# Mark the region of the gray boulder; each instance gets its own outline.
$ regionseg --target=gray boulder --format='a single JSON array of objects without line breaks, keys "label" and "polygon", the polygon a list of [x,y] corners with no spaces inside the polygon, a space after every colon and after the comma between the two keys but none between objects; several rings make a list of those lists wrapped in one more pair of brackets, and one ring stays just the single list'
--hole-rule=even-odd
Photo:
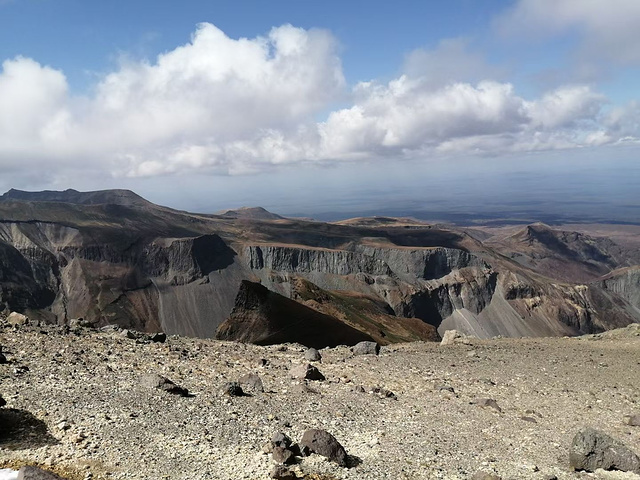
[{"label": "gray boulder", "polygon": [[50,472],[31,466],[25,466],[20,469],[18,473],[17,480],[64,480],[63,478]]},{"label": "gray boulder", "polygon": [[15,326],[19,326],[28,325],[29,321],[28,317],[22,314],[15,312],[11,312],[8,316],[6,320],[9,324],[15,327]]},{"label": "gray boulder", "polygon": [[296,367],[291,370],[291,374],[293,378],[301,379],[322,381],[326,379],[324,376],[315,366],[308,364],[304,364]]},{"label": "gray boulder", "polygon": [[249,373],[239,378],[237,383],[242,387],[243,391],[251,393],[263,393],[264,391],[263,383],[260,377],[256,374]]},{"label": "gray boulder", "polygon": [[306,456],[315,453],[323,456],[343,467],[347,466],[347,454],[343,446],[339,443],[335,437],[325,430],[315,429],[308,429],[303,435],[300,445],[302,454]]},{"label": "gray boulder", "polygon": [[640,414],[636,414],[632,415],[628,415],[624,416],[624,422],[626,425],[633,426],[640,426]]},{"label": "gray boulder", "polygon": [[569,458],[570,466],[575,470],[583,470],[594,473],[597,469],[625,471],[640,474],[640,458],[632,451],[621,442],[609,436],[603,432],[592,428],[585,428],[577,433],[574,437],[571,446]]},{"label": "gray boulder", "polygon": [[310,348],[305,351],[305,359],[308,361],[321,361],[321,357],[322,358],[320,353],[317,349],[313,348]]},{"label": "gray boulder", "polygon": [[380,350],[380,345],[375,342],[364,341],[358,343],[352,347],[352,353],[355,355],[365,355],[369,354],[374,355],[378,355]]},{"label": "gray boulder", "polygon": [[183,396],[189,396],[189,393],[187,389],[179,386],[172,381],[167,378],[161,376],[157,374],[144,374],[141,379],[141,384],[148,388],[154,388],[162,390],[172,394]]}]

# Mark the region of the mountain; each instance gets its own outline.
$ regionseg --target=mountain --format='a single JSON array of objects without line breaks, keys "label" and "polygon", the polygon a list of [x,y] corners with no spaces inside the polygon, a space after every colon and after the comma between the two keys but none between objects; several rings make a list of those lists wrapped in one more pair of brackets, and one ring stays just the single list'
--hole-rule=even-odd
[{"label": "mountain", "polygon": [[[319,338],[320,346],[371,338],[382,344],[403,341],[437,339],[445,330],[454,328],[480,337],[560,336],[599,332],[640,320],[636,306],[637,284],[611,273],[632,267],[637,254],[605,238],[562,231],[536,224],[502,237],[476,230],[381,217],[334,223],[267,217],[261,209],[247,216],[194,214],[157,206],[128,191],[76,192],[23,192],[11,190],[0,201],[0,305],[6,310],[23,312],[44,322],[63,324],[79,317],[96,326],[114,324],[143,331],[164,331],[170,334],[265,342]],[[263,298],[254,309],[246,298]],[[286,334],[272,336],[283,327]]]},{"label": "mountain", "polygon": [[244,207],[237,209],[230,209],[217,212],[217,214],[227,218],[232,218],[236,219],[238,218],[256,220],[274,220],[283,219],[284,217],[273,213],[261,207]]},{"label": "mountain", "polygon": [[151,205],[148,201],[131,191],[127,190],[107,190],[87,192],[80,192],[72,189],[68,189],[64,191],[47,191],[33,192],[11,189],[0,197],[0,202],[13,201],[44,202],[53,202],[86,205],[110,204],[127,206],[136,205]]}]

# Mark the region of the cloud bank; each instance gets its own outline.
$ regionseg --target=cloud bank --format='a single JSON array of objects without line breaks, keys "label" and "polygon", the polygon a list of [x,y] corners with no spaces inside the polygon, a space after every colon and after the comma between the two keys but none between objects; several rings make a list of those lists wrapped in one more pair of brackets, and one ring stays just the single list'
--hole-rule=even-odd
[{"label": "cloud bank", "polygon": [[[609,108],[607,99],[588,85],[565,85],[531,100],[519,96],[514,86],[498,78],[503,73],[486,65],[480,55],[468,51],[465,40],[446,40],[433,50],[421,49],[408,54],[403,72],[390,82],[366,81],[349,88],[345,82],[336,39],[327,30],[306,30],[287,25],[274,28],[264,37],[232,39],[212,24],[199,24],[189,43],[158,56],[152,63],[123,59],[117,69],[103,77],[89,96],[72,96],[63,72],[23,57],[4,61],[0,75],[0,166],[5,172],[30,169],[40,172],[91,169],[115,176],[141,177],[192,172],[221,175],[251,173],[290,163],[325,163],[376,159],[431,158],[455,155],[488,155],[636,142],[640,136],[638,104]],[[522,1],[518,8],[537,10],[538,2]],[[557,22],[577,22],[568,12]],[[508,14],[516,21],[521,13],[517,8]],[[633,56],[621,53],[620,62]]]}]

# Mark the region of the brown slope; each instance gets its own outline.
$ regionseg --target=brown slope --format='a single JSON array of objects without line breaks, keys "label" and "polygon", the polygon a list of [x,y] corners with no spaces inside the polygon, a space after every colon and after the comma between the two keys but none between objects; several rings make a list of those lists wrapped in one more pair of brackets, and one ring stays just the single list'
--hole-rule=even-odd
[{"label": "brown slope", "polygon": [[216,338],[222,340],[230,340],[261,345],[266,345],[293,342],[310,347],[321,348],[342,345],[353,345],[361,341],[373,341],[372,337],[363,333],[333,317],[319,312],[288,298],[271,291],[260,284],[244,280],[241,284],[231,315],[218,329]]},{"label": "brown slope", "polygon": [[505,238],[488,240],[486,244],[524,266],[550,278],[568,282],[583,283],[592,281],[616,268],[627,265],[627,259],[624,249],[608,238],[591,236],[582,233],[557,230],[541,223],[537,223],[528,226],[512,235]]},{"label": "brown slope", "polygon": [[330,315],[371,336],[379,343],[383,345],[400,342],[421,341],[436,341],[440,339],[435,327],[418,318],[409,318],[396,316],[388,304],[379,298],[354,292],[342,291],[327,291],[302,278],[297,278],[292,281],[292,298],[315,310]]}]

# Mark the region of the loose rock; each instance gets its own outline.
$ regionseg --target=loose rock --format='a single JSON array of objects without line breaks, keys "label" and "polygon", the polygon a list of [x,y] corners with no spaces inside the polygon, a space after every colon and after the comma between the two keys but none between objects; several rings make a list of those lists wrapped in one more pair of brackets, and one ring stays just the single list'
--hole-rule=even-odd
[{"label": "loose rock", "polygon": [[227,395],[236,397],[245,395],[245,393],[242,388],[238,382],[227,382],[223,387],[223,393]]},{"label": "loose rock", "polygon": [[501,477],[492,473],[485,472],[481,471],[477,471],[471,478],[471,480],[501,480]]},{"label": "loose rock", "polygon": [[125,329],[120,332],[120,335],[129,339],[136,339],[136,335],[134,333],[127,329]]},{"label": "loose rock", "polygon": [[574,437],[571,446],[569,459],[570,465],[574,470],[584,470],[590,472],[594,472],[598,469],[628,471],[635,473],[640,474],[640,457],[633,452],[621,442],[609,436],[603,432],[592,428],[585,428],[577,433]]},{"label": "loose rock", "polygon": [[472,404],[474,404],[484,408],[489,407],[494,409],[499,412],[502,412],[502,410],[495,399],[485,398],[482,398],[472,401]]},{"label": "loose rock", "polygon": [[624,418],[624,422],[626,425],[633,426],[640,426],[640,417],[639,413],[634,415],[626,415]]},{"label": "loose rock", "polygon": [[325,430],[315,429],[308,429],[304,434],[300,444],[303,455],[309,455],[315,453],[323,456],[343,467],[347,466],[347,454],[343,446],[339,443],[335,437]]},{"label": "loose rock", "polygon": [[18,473],[17,480],[63,480],[63,478],[50,472],[31,466],[27,466],[21,468]]},{"label": "loose rock", "polygon": [[149,336],[149,338],[152,342],[161,343],[165,343],[167,336],[164,332],[157,332],[159,333],[154,333]]},{"label": "loose rock", "polygon": [[10,313],[6,320],[9,324],[15,327],[16,326],[21,326],[28,325],[29,321],[28,317],[22,314],[15,312],[11,312],[13,313]]},{"label": "loose rock", "polygon": [[296,480],[298,476],[288,468],[282,465],[277,465],[273,467],[270,473],[270,477],[274,479],[281,480]]},{"label": "loose rock", "polygon": [[364,341],[359,343],[352,347],[352,353],[355,355],[365,355],[369,354],[374,355],[378,355],[380,350],[380,345],[375,342]]},{"label": "loose rock", "polygon": [[276,432],[272,437],[271,442],[272,447],[280,447],[287,448],[292,444],[292,440],[284,433],[280,432]]},{"label": "loose rock", "polygon": [[141,381],[142,385],[149,388],[156,388],[165,391],[169,393],[178,395],[183,396],[189,396],[189,393],[187,389],[177,385],[172,381],[167,378],[161,376],[157,374],[146,374],[142,376]]},{"label": "loose rock", "polygon": [[296,367],[291,370],[291,374],[293,378],[311,380],[321,381],[325,380],[324,375],[314,366],[310,364],[304,364]]},{"label": "loose rock", "polygon": [[247,374],[239,378],[237,383],[241,386],[243,391],[247,392],[256,393],[263,393],[264,391],[263,383],[261,379],[258,375],[254,374]]},{"label": "loose rock", "polygon": [[305,351],[305,359],[308,361],[321,361],[321,355],[317,349],[313,348],[310,348]]},{"label": "loose rock", "polygon": [[272,459],[278,463],[285,464],[291,464],[295,462],[295,457],[293,452],[287,448],[279,446],[275,446],[272,451]]},{"label": "loose rock", "polygon": [[467,336],[456,330],[447,330],[444,334],[442,340],[440,344],[443,345],[451,345],[457,343],[462,339],[466,338]]}]

